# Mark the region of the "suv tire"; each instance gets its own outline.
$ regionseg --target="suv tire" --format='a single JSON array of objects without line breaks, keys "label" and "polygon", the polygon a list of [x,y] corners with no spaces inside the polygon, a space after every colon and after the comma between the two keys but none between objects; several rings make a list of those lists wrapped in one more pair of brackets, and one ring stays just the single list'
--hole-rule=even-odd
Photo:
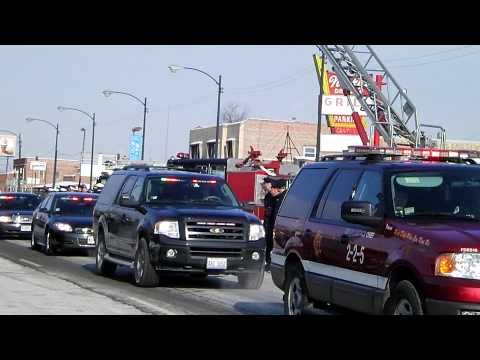
[{"label": "suv tire", "polygon": [[284,287],[284,294],[283,298],[284,306],[284,315],[303,315],[306,309],[309,304],[303,270],[298,264],[289,264],[286,269],[286,279]]},{"label": "suv tire", "polygon": [[385,313],[388,315],[423,315],[422,301],[415,287],[411,282],[407,280],[403,280],[398,283],[393,289],[392,294],[390,298],[387,302],[385,306]]},{"label": "suv tire", "polygon": [[154,287],[158,285],[159,281],[159,277],[157,273],[153,267],[150,262],[150,256],[147,243],[144,238],[140,238],[139,242],[135,256],[134,265],[134,278],[136,286],[145,287]]},{"label": "suv tire", "polygon": [[[108,253],[106,247],[104,239],[104,235],[97,236],[97,245],[95,249],[96,269],[97,274],[107,276],[111,276],[116,272],[117,265],[106,260],[105,261],[105,257]],[[99,231],[98,235],[100,235]]]},{"label": "suv tire", "polygon": [[238,276],[238,282],[240,287],[244,289],[259,289],[261,286],[263,282],[264,276],[264,267],[262,267],[261,271],[253,273],[240,273]]}]

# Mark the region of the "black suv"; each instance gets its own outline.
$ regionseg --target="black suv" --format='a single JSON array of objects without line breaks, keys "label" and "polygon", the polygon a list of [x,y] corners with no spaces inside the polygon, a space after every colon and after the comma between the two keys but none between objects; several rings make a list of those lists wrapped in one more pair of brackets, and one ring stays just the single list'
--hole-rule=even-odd
[{"label": "black suv", "polygon": [[96,264],[97,272],[104,275],[113,275],[118,265],[128,266],[134,269],[135,284],[139,286],[157,286],[160,272],[180,272],[193,274],[202,277],[209,275],[230,274],[237,275],[240,286],[247,288],[259,288],[263,280],[264,270],[265,242],[263,226],[258,218],[242,209],[240,204],[229,187],[222,178],[210,175],[171,171],[157,171],[147,168],[117,170],[110,176],[99,198],[94,211],[94,234],[96,241]]}]

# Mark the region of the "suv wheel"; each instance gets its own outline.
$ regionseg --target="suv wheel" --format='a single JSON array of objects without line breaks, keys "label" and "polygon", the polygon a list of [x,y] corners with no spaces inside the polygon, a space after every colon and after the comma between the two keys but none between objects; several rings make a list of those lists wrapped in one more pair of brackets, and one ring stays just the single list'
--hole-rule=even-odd
[{"label": "suv wheel", "polygon": [[101,275],[109,276],[113,275],[116,270],[117,265],[106,260],[105,259],[106,254],[107,256],[107,251],[103,235],[98,237],[98,241],[97,242],[95,258],[96,258],[96,272]]},{"label": "suv wheel", "polygon": [[300,266],[295,264],[287,266],[283,300],[284,302],[284,315],[300,315],[304,314],[305,310],[309,303],[306,288],[303,271]]},{"label": "suv wheel", "polygon": [[244,289],[259,289],[261,286],[263,282],[264,276],[264,267],[262,267],[261,271],[253,273],[240,273],[238,276],[238,282],[240,287]]},{"label": "suv wheel", "polygon": [[416,289],[410,281],[404,280],[398,283],[393,290],[392,294],[390,298],[385,306],[385,313],[389,315],[423,315],[422,301]]},{"label": "suv wheel", "polygon": [[34,250],[39,250],[39,246],[36,242],[35,236],[33,231],[32,230],[31,241],[31,249]]},{"label": "suv wheel", "polygon": [[137,250],[135,256],[134,267],[134,271],[135,285],[143,287],[153,287],[158,285],[159,278],[157,273],[153,267],[150,262],[150,257],[146,240],[144,238],[140,238]]}]

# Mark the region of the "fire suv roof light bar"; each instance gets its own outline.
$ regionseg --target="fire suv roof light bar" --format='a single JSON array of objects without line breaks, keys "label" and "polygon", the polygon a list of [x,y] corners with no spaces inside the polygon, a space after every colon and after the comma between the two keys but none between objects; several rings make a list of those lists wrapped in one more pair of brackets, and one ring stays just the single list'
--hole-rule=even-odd
[{"label": "fire suv roof light bar", "polygon": [[348,149],[343,152],[343,158],[351,160],[359,157],[366,158],[369,160],[380,160],[388,157],[392,159],[438,161],[453,161],[464,160],[474,158],[480,158],[480,151],[470,150],[452,150],[417,148],[391,148],[362,146],[349,146]]}]

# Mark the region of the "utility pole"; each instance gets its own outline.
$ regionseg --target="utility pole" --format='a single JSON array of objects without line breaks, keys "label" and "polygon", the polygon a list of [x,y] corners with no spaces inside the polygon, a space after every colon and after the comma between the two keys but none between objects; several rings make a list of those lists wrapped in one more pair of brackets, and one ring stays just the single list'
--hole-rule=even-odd
[{"label": "utility pole", "polygon": [[325,55],[323,52],[322,54],[321,66],[319,70],[316,60],[316,55],[313,55],[315,64],[316,64],[317,75],[319,79],[319,87],[318,104],[317,127],[316,153],[316,162],[320,161],[320,156],[321,134],[321,125],[322,115],[323,93],[323,85],[324,79],[323,79],[325,67]]}]

